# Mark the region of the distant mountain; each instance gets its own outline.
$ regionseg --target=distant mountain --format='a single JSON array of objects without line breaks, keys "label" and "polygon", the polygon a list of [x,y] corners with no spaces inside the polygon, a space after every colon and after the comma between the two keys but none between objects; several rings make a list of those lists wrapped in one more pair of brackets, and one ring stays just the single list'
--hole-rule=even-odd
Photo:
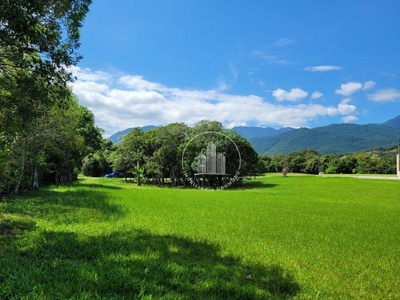
[{"label": "distant mountain", "polygon": [[[130,132],[133,128],[128,128],[122,131],[117,132],[109,137],[110,140],[114,143],[118,143],[122,140],[124,136]],[[148,131],[152,129],[158,127],[153,125],[149,125],[147,126],[139,127],[144,131]]]},{"label": "distant mountain", "polygon": [[250,142],[259,154],[267,153],[269,155],[273,155],[281,153],[288,153],[301,150],[310,149],[316,150],[323,154],[333,154],[357,152],[378,147],[389,147],[397,144],[400,133],[400,129],[379,124],[358,125],[354,124],[335,124],[311,129],[305,128],[295,129],[288,132],[273,136],[268,137],[256,138],[250,139]]},{"label": "distant mountain", "polygon": [[383,125],[384,125],[400,129],[400,115],[399,115],[394,118],[389,120],[382,124]]},{"label": "distant mountain", "polygon": [[[390,147],[396,145],[400,136],[400,115],[381,124],[358,125],[354,124],[334,124],[327,126],[310,129],[306,128],[295,129],[286,127],[278,129],[270,128],[238,126],[231,128],[250,142],[259,154],[264,154],[273,155],[281,153],[288,153],[301,150],[312,149],[319,151],[322,154],[332,154],[351,153],[381,147]],[[118,143],[132,128],[127,129],[113,134],[110,138],[113,143]],[[157,127],[155,125],[141,127],[142,130],[147,131]]]},{"label": "distant mountain", "polygon": [[[252,127],[239,126],[231,128],[243,137],[248,140],[255,137],[259,137],[272,136],[278,134],[280,134],[294,129],[287,127],[284,128],[276,129],[268,127],[267,128],[257,127]],[[128,128],[124,130],[117,132],[109,137],[113,143],[117,143],[122,140],[124,135],[128,134],[133,128]],[[152,125],[148,126],[140,127],[143,131],[148,131],[157,127]]]},{"label": "distant mountain", "polygon": [[283,127],[285,128],[276,129],[269,127],[264,128],[260,127],[252,127],[238,126],[231,128],[234,130],[243,137],[249,140],[256,137],[262,137],[271,136],[287,132],[293,130],[293,128]]}]

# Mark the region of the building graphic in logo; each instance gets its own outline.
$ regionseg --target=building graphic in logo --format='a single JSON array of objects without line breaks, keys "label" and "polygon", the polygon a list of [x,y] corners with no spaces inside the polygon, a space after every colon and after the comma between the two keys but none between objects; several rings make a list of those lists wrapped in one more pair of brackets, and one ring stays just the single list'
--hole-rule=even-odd
[{"label": "building graphic in logo", "polygon": [[[203,132],[192,138],[187,144],[184,149],[182,157],[182,167],[185,179],[189,182],[191,186],[201,189],[223,190],[231,186],[239,180],[241,162],[241,158],[239,149],[232,139],[223,133],[217,132]],[[189,147],[192,151],[196,144],[197,153],[193,156],[185,152]],[[216,143],[221,146],[217,147]],[[227,152],[230,154],[226,157]]]},{"label": "building graphic in logo", "polygon": [[197,157],[197,170],[198,174],[216,174],[225,175],[226,171],[225,166],[225,155],[222,153],[217,153],[216,145],[212,142],[209,142],[207,146],[206,155],[202,153]]}]

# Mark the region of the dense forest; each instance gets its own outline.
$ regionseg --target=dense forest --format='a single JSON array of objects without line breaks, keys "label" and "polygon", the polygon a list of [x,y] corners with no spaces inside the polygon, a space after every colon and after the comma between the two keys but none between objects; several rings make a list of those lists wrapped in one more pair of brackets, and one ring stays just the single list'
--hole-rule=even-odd
[{"label": "dense forest", "polygon": [[234,131],[224,129],[220,122],[207,120],[203,120],[190,127],[183,123],[172,123],[166,126],[162,126],[146,131],[139,128],[134,128],[117,144],[95,153],[86,157],[83,166],[83,174],[91,176],[102,176],[111,165],[114,171],[122,171],[125,177],[137,177],[141,174],[150,181],[159,185],[166,184],[165,178],[172,186],[186,185],[198,170],[196,164],[199,154],[204,153],[208,142],[213,142],[226,159],[226,169],[224,173],[231,177],[238,175],[240,179],[254,173],[257,168],[259,157],[249,142]]},{"label": "dense forest", "polygon": [[80,171],[83,157],[103,146],[101,130],[95,126],[93,114],[87,109],[79,105],[77,100],[72,94],[68,84],[73,79],[67,68],[75,64],[82,58],[76,51],[79,47],[80,30],[92,0],[79,0],[75,1],[63,0],[58,1],[46,0],[18,1],[6,0],[0,2],[0,166],[0,194],[19,193],[25,189],[38,189],[40,183],[61,183],[70,182],[75,179]]}]

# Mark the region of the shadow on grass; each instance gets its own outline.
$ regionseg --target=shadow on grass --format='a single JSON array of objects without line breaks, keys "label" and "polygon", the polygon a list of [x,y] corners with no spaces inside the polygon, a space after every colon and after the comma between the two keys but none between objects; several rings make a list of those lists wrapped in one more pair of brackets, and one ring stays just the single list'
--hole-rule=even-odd
[{"label": "shadow on grass", "polygon": [[110,190],[108,189],[119,190],[123,189],[112,184],[113,183],[108,184],[90,183],[81,183],[78,181],[76,182],[75,182],[73,186],[75,187],[79,187],[95,189],[105,189]]},{"label": "shadow on grass", "polygon": [[[261,181],[254,179],[256,180],[244,180],[242,184],[240,185],[232,185],[227,187],[226,190],[241,190],[260,189],[264,189],[273,188],[279,185],[277,184],[271,184]],[[206,190],[211,189],[217,190],[221,189],[221,185],[217,185],[213,187],[211,186],[207,186],[208,185],[204,186],[205,191]],[[179,188],[186,189],[201,189],[201,187],[194,187],[189,185],[187,186],[179,186]],[[175,188],[177,187],[167,186],[162,186],[173,189],[171,188]]]},{"label": "shadow on grass", "polygon": [[265,183],[265,182],[254,179],[255,180],[244,180],[242,184],[243,185],[229,187],[229,189],[245,190],[250,189],[267,189],[276,187],[279,184],[273,184]]},{"label": "shadow on grass", "polygon": [[19,251],[8,263],[16,267],[11,275],[2,270],[4,260],[0,260],[0,279],[3,283],[0,289],[0,295],[5,294],[5,288],[10,298],[27,298],[40,296],[44,298],[78,298],[93,297],[105,299],[161,299],[287,299],[296,295],[301,289],[292,276],[279,266],[275,265],[267,266],[243,264],[238,257],[222,255],[219,246],[172,235],[157,235],[142,231],[119,232],[104,236],[79,236],[75,233],[50,231],[43,233],[37,244],[29,249]]},{"label": "shadow on grass", "polygon": [[9,219],[5,219],[0,216],[0,247],[2,243],[2,241],[9,241],[17,236],[22,234],[26,231],[31,231],[36,229],[36,223],[33,221],[17,220]]},{"label": "shadow on grass", "polygon": [[105,220],[112,216],[119,216],[125,213],[121,206],[110,203],[108,194],[97,190],[71,189],[63,192],[48,190],[44,190],[33,192],[28,192],[21,196],[12,198],[5,202],[3,202],[2,209],[4,213],[17,214],[25,216],[27,215],[52,221],[56,221],[60,223],[85,223],[91,221]]}]

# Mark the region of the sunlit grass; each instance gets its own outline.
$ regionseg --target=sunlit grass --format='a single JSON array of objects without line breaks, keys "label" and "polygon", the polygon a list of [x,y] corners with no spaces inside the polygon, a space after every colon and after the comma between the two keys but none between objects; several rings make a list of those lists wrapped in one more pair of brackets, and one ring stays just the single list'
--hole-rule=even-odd
[{"label": "sunlit grass", "polygon": [[68,187],[54,187],[38,192],[25,194],[22,198],[9,198],[0,203],[0,298],[52,299],[56,298],[149,299],[300,299],[331,298],[400,299],[400,200],[399,193],[400,181],[318,176],[273,175],[246,181],[243,187],[217,191],[204,191],[195,189],[141,186],[126,183],[118,179],[99,179],[85,178]]}]

